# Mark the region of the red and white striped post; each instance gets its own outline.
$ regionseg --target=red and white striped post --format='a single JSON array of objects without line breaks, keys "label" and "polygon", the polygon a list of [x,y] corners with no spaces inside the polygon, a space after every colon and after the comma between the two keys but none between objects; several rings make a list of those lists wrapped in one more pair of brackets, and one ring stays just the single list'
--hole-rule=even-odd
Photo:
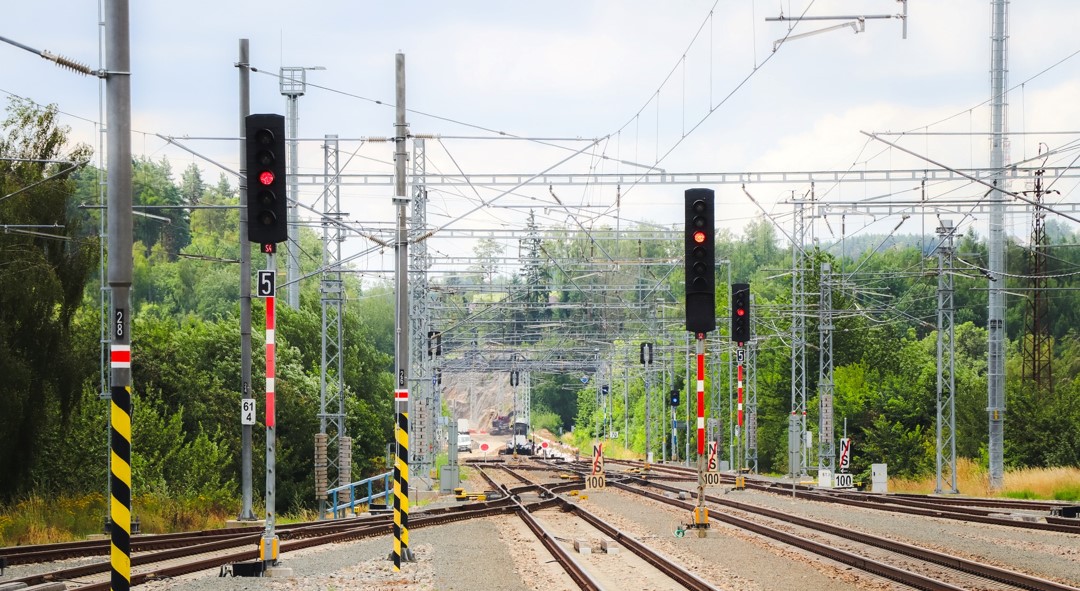
[{"label": "red and white striped post", "polygon": [[697,398],[697,451],[699,456],[705,455],[705,410],[704,387],[705,372],[704,353],[704,333],[698,333],[696,342],[697,344],[697,382],[696,386]]},{"label": "red and white striped post", "polygon": [[708,528],[708,511],[704,504],[704,494],[706,463],[705,446],[705,401],[704,394],[705,364],[704,360],[705,348],[705,333],[699,331],[696,335],[697,381],[697,437],[698,469],[699,473],[697,505],[693,513],[694,518],[693,527],[698,530],[698,536],[705,537],[705,528]]},{"label": "red and white striped post", "polygon": [[275,471],[276,467],[275,375],[276,363],[276,346],[275,337],[276,315],[275,303],[276,285],[276,266],[273,251],[264,245],[264,250],[267,254],[269,271],[260,271],[260,293],[265,301],[265,351],[266,373],[265,415],[266,441],[265,530],[259,546],[259,558],[267,567],[275,565],[278,558],[279,541],[275,533],[276,497]]},{"label": "red and white striped post", "polygon": [[[744,421],[744,401],[743,397],[744,393],[744,379],[743,375],[744,369],[741,360],[737,367],[737,424],[741,433]],[[741,460],[739,463],[741,468]]]},{"label": "red and white striped post", "polygon": [[736,475],[735,480],[735,489],[741,489],[745,488],[745,481],[742,472],[745,457],[744,448],[744,375],[745,344],[740,342],[737,346],[737,425],[736,431],[738,439],[736,447],[736,456],[733,460],[735,464]]}]

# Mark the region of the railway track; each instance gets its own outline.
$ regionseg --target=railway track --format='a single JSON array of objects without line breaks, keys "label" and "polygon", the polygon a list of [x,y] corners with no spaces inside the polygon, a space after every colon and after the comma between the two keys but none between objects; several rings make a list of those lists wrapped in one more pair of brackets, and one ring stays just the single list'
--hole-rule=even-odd
[{"label": "railway track", "polygon": [[[410,528],[419,529],[472,518],[512,514],[523,522],[580,589],[612,588],[603,570],[622,559],[643,561],[660,576],[690,590],[714,589],[711,583],[690,572],[677,558],[668,557],[561,494],[584,486],[580,479],[545,482],[557,478],[556,472],[587,473],[585,465],[532,461],[524,462],[476,462],[472,464],[501,497],[493,500],[414,512],[410,517]],[[1080,591],[1077,587],[991,566],[915,546],[708,494],[705,499],[715,520],[916,589],[938,590],[973,589],[1052,591]],[[155,536],[133,538],[132,585],[257,559],[257,542],[263,528],[254,527],[225,531],[219,530]],[[283,553],[324,544],[390,535],[392,527],[389,515],[290,525],[278,528]],[[672,493],[687,492],[677,486],[697,477],[694,471],[672,466],[654,467],[646,477],[608,472],[608,486],[619,491],[667,504],[689,514],[694,503],[671,498]],[[0,555],[12,565],[101,556],[108,549],[108,540],[0,549]],[[4,581],[31,584],[77,580],[82,590],[108,590],[109,563],[99,561],[89,564],[61,567],[47,572]],[[567,535],[579,540],[585,530],[610,539],[635,557],[614,558],[597,571],[596,557],[582,557],[567,550]],[[944,510],[968,520],[995,519],[990,508],[963,505],[964,499],[949,498],[941,507],[927,507],[928,498],[897,495],[898,507],[939,518]],[[895,510],[888,496],[853,493],[819,497],[813,490],[795,489],[800,498],[848,503],[880,510]],[[771,493],[768,483],[753,482]],[[1057,504],[1037,505],[1044,511]],[[1022,503],[1018,506],[1030,511],[1031,504]],[[1014,526],[1015,522],[991,523]]]},{"label": "railway track", "polygon": [[[583,482],[574,482],[549,486],[534,481],[520,474],[518,466],[501,465],[480,470],[481,475],[493,486],[502,490],[513,499],[525,490],[536,491],[546,497],[557,499],[561,510],[572,514],[593,528],[628,550],[665,576],[685,588],[694,591],[715,591],[715,587],[672,560],[581,507],[556,496],[558,491],[570,487],[583,488]],[[524,505],[520,505],[519,515],[577,585],[583,590],[598,591],[604,588],[598,580],[558,542],[558,538],[542,525],[537,517],[532,514],[533,510]],[[524,485],[512,488],[492,476],[488,471],[493,468],[500,469]]]},{"label": "railway track", "polygon": [[[712,496],[705,495],[712,519],[785,543],[830,559],[918,589],[937,590],[972,588],[987,589],[1022,589],[1038,591],[1077,591],[1077,587],[979,563],[940,552],[806,519],[782,512]],[[694,508],[694,503],[671,498],[653,489],[671,493],[686,492],[679,488],[635,478],[628,478],[624,481],[609,482],[610,486],[688,511]],[[745,518],[734,515],[732,509],[755,518]],[[874,549],[869,552],[859,546]]]},{"label": "railway track", "polygon": [[[1048,513],[1055,509],[1070,506],[1064,503],[1019,501],[1004,499],[960,498],[916,495],[871,494],[854,491],[822,489],[798,485],[792,490],[791,484],[747,478],[745,482],[748,489],[795,497],[807,500],[839,504],[904,514],[997,525],[1024,529],[1076,534],[1080,535],[1080,520],[1054,517]],[[697,482],[697,473],[696,469],[674,466],[660,466],[652,465],[650,471]],[[733,484],[735,476],[721,473],[722,482]],[[640,462],[610,461],[618,465],[640,466]],[[1026,512],[1021,514],[1003,513],[1002,508]],[[650,473],[648,481],[656,481],[666,479]]]},{"label": "railway track", "polygon": [[[139,585],[148,581],[218,568],[234,563],[258,559],[257,541],[263,528],[242,528],[256,530],[218,536],[224,539],[191,544],[165,550],[132,552],[132,585]],[[337,522],[313,522],[286,530],[279,550],[283,553],[321,545],[391,534],[392,521],[386,516],[344,520]],[[519,509],[508,497],[496,500],[414,513],[410,517],[410,529],[418,529],[464,520],[514,512]],[[23,583],[30,586],[47,583],[80,580],[80,591],[106,591],[109,587],[110,562],[102,561],[73,567],[67,567],[4,581],[4,583]],[[533,509],[553,504],[549,501],[540,503]],[[200,540],[205,536],[188,536],[188,539]],[[96,547],[83,550],[96,552]]]}]

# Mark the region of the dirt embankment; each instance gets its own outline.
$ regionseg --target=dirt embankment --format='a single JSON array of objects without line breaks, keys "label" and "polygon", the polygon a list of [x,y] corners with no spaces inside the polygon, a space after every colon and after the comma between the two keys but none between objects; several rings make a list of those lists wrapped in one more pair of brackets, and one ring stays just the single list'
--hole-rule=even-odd
[{"label": "dirt embankment", "polygon": [[490,430],[492,421],[495,417],[509,415],[513,410],[514,401],[513,390],[509,383],[509,375],[505,373],[487,372],[483,373],[466,373],[443,375],[443,397],[453,419],[463,418],[468,419],[471,430],[486,432]]}]

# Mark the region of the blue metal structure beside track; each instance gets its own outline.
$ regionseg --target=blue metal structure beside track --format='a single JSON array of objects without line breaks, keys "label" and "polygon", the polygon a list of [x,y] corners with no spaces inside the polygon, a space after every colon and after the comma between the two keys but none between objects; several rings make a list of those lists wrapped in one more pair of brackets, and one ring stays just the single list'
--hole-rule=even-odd
[{"label": "blue metal structure beside track", "polygon": [[[353,511],[357,505],[369,505],[373,501],[387,497],[392,491],[391,484],[392,470],[388,472],[334,488],[326,491],[330,499],[331,511],[335,518]],[[338,493],[348,489],[350,502],[338,504]],[[356,493],[357,488],[363,490],[366,486],[367,496],[358,499]],[[378,482],[382,482],[382,492],[375,492],[374,487]]]}]

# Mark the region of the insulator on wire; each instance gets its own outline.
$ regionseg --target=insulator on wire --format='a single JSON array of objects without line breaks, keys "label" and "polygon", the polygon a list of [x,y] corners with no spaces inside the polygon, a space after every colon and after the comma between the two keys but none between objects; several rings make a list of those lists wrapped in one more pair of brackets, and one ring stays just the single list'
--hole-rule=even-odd
[{"label": "insulator on wire", "polygon": [[80,63],[63,56],[52,54],[46,50],[41,50],[41,57],[54,62],[59,66],[85,75],[96,75],[96,72],[92,70],[89,66]]}]

